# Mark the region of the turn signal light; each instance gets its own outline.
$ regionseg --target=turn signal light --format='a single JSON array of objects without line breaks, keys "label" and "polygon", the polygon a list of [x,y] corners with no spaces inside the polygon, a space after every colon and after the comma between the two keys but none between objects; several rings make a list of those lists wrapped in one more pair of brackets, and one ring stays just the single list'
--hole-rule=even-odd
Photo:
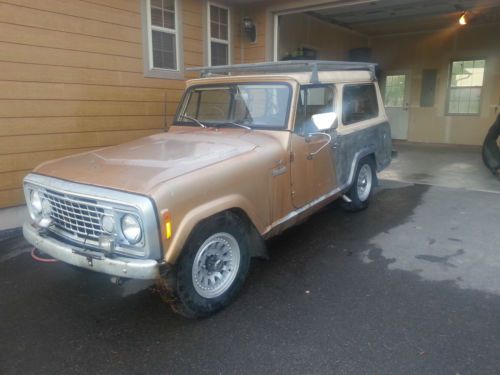
[{"label": "turn signal light", "polygon": [[166,239],[170,239],[172,236],[172,230],[171,217],[169,212],[167,210],[163,215],[164,226],[165,230],[165,235]]}]

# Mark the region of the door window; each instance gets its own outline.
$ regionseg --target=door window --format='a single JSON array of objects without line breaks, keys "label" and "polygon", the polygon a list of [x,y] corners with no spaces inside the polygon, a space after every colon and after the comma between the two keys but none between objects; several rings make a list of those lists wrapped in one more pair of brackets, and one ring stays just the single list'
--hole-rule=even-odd
[{"label": "door window", "polygon": [[311,86],[309,87],[305,86],[301,88],[297,112],[295,128],[296,133],[303,136],[312,132],[318,131],[312,121],[312,116],[317,114],[333,112],[335,111],[334,106],[334,89],[332,85],[326,86]]},{"label": "door window", "polygon": [[405,89],[405,85],[406,75],[402,74],[403,75],[390,75],[386,77],[385,91],[384,102],[386,107],[392,107],[399,108],[403,107],[404,103]]}]

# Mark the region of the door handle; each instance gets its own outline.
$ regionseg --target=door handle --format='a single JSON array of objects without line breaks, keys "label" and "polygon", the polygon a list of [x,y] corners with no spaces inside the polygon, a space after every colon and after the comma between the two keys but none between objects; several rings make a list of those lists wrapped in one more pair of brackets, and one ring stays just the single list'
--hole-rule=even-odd
[{"label": "door handle", "polygon": [[409,109],[409,104],[410,103],[406,102],[403,108],[403,110],[408,111]]}]

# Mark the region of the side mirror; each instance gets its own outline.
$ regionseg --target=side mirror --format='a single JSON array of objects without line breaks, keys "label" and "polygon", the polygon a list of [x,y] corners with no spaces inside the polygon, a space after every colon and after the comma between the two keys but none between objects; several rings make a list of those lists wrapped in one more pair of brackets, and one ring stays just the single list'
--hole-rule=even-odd
[{"label": "side mirror", "polygon": [[326,112],[328,113],[323,113],[312,115],[312,120],[315,126],[318,130],[319,131],[324,131],[329,130],[333,128],[336,128],[337,124],[336,119],[337,121],[337,116],[336,112]]}]

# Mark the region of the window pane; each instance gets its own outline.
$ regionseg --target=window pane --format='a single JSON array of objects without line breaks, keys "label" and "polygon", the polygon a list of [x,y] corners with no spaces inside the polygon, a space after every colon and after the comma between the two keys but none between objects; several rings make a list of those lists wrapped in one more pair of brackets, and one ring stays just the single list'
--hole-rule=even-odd
[{"label": "window pane", "polygon": [[223,25],[221,24],[219,28],[219,34],[220,34],[219,38],[224,40],[228,40],[228,27],[227,25]]},{"label": "window pane", "polygon": [[231,91],[226,88],[222,88],[220,89],[216,89],[208,90],[204,91],[201,95],[200,107],[198,116],[199,120],[204,121],[215,121],[229,118],[229,111],[231,100]]},{"label": "window pane", "polygon": [[151,0],[151,21],[152,25],[166,28],[175,29],[175,0]]},{"label": "window pane", "polygon": [[343,91],[343,124],[350,124],[376,117],[378,114],[378,106],[375,88],[373,84],[367,84],[363,85],[345,85]]},{"label": "window pane", "polygon": [[[184,114],[195,118],[199,117],[197,112],[198,108],[198,103],[200,95],[200,92],[196,91],[190,93],[190,97],[187,104]],[[184,120],[181,117],[180,121]]]},{"label": "window pane", "polygon": [[452,88],[450,91],[450,95],[448,112],[458,114],[475,114],[479,113],[480,106],[480,102],[481,88]]},{"label": "window pane", "polygon": [[151,21],[152,25],[163,27],[162,13],[161,9],[151,7]]},{"label": "window pane", "polygon": [[[242,84],[224,85],[220,84],[208,87],[190,88],[190,94],[181,108],[185,108],[185,113],[204,121],[208,126],[233,122],[240,123],[253,127],[268,127],[281,128],[285,126],[289,108],[291,91],[289,86],[285,84]],[[190,123],[191,121],[182,118],[181,113],[176,121]]]},{"label": "window pane", "polygon": [[334,91],[332,86],[322,86],[320,87],[305,87],[301,89],[299,104],[297,108],[297,112],[295,126],[295,131],[297,134],[304,135],[313,132],[318,131],[312,120],[312,116],[317,114],[335,112],[334,105]]},{"label": "window pane", "polygon": [[175,35],[158,31],[152,30],[153,54],[153,66],[158,68],[175,69],[177,68],[176,63],[176,56]]},{"label": "window pane", "polygon": [[211,64],[212,66],[219,65],[227,65],[228,63],[228,46],[225,44],[215,42],[211,42]]},{"label": "window pane", "polygon": [[219,14],[219,23],[227,25],[228,23],[228,10],[223,8],[218,8],[220,9]]},{"label": "window pane", "polygon": [[218,8],[214,6],[210,6],[210,18],[211,22],[215,22],[218,23],[219,21],[219,8]]},{"label": "window pane", "polygon": [[484,80],[484,76],[485,60],[466,60],[462,61],[452,61],[449,93],[448,112],[452,114],[478,114],[480,110],[480,104],[481,90]]},{"label": "window pane", "polygon": [[165,10],[169,10],[173,12],[175,12],[175,0],[163,0],[163,6]]},{"label": "window pane", "polygon": [[163,26],[166,28],[175,29],[175,13],[170,11],[165,11],[163,12],[164,20]]},{"label": "window pane", "polygon": [[452,63],[452,70],[450,86],[455,87],[482,86],[483,84],[484,70],[485,60],[468,60],[466,61],[456,61]]},{"label": "window pane", "polygon": [[384,101],[386,107],[403,107],[404,100],[405,86],[405,75],[394,75],[390,76],[387,76],[386,81],[385,94]]},{"label": "window pane", "polygon": [[211,22],[210,29],[211,27],[211,37],[214,38],[220,38],[219,29],[219,24],[217,23]]},{"label": "window pane", "polygon": [[210,8],[210,25],[211,31],[210,36],[217,39],[228,40],[229,27],[228,25],[229,17],[229,13],[227,9],[217,7],[212,5]]}]

